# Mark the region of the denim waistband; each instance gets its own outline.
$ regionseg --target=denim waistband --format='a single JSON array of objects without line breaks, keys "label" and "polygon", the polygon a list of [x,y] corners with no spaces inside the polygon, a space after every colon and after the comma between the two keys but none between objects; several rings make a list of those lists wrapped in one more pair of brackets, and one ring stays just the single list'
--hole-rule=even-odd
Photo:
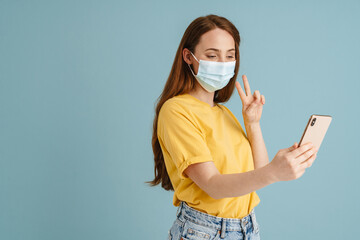
[{"label": "denim waistband", "polygon": [[[247,228],[248,228],[250,224],[255,228],[257,228],[255,212],[253,208],[250,213],[242,218],[224,218],[215,216],[202,212],[190,207],[186,202],[182,201],[181,202],[176,214],[178,218],[192,221],[198,224],[206,226],[220,231],[223,233],[226,231],[242,231]],[[256,230],[258,229],[253,229]]]}]

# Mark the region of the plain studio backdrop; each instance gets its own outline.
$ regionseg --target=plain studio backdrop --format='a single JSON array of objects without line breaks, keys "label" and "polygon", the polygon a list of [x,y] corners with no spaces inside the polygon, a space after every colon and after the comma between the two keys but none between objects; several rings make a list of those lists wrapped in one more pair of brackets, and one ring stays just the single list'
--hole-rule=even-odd
[{"label": "plain studio backdrop", "polygon": [[[267,97],[260,122],[270,161],[279,150],[298,142],[311,114],[331,115],[333,119],[314,163],[301,178],[293,181],[275,183],[257,191],[261,200],[256,209],[262,239],[349,239],[358,234],[359,198],[359,150],[360,30],[360,1],[168,1],[26,1],[0,0],[0,240],[41,240],[84,239],[88,240],[141,239],[166,239],[168,231],[175,219],[176,209],[172,204],[173,192],[167,192],[159,186],[149,187],[143,182],[154,179],[154,167],[151,141],[155,102],[163,88],[171,68],[178,45],[186,28],[195,18],[209,14],[224,16],[235,24],[241,35],[239,76],[246,73],[253,91],[258,90]],[[230,101],[225,104],[243,124],[241,99],[235,89]]]}]

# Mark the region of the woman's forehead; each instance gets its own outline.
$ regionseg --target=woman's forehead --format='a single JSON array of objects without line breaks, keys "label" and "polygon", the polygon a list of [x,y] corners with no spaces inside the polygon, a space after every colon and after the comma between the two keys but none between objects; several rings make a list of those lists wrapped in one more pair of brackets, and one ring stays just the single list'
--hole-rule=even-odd
[{"label": "woman's forehead", "polygon": [[208,49],[212,50],[217,49],[222,52],[225,51],[225,52],[235,48],[235,42],[231,34],[224,30],[217,28],[203,34],[200,38],[200,40],[197,46],[196,45],[197,50],[202,51],[208,50]]}]

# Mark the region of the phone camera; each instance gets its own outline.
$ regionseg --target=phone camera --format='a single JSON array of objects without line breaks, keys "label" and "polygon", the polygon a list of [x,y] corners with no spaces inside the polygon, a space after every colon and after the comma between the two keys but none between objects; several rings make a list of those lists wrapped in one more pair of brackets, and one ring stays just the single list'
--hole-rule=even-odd
[{"label": "phone camera", "polygon": [[311,127],[312,126],[315,124],[316,118],[314,118],[311,123]]}]

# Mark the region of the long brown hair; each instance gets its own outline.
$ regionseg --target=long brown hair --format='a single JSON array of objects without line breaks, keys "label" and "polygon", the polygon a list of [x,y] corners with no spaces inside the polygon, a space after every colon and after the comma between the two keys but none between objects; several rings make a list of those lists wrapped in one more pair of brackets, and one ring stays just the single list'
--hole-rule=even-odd
[{"label": "long brown hair", "polygon": [[208,15],[206,16],[200,17],[191,22],[184,34],[177,50],[173,65],[163,91],[157,100],[157,104],[155,110],[155,116],[153,124],[152,146],[153,150],[155,163],[154,168],[155,177],[154,180],[146,182],[152,186],[157,186],[161,181],[161,186],[166,190],[174,190],[168,174],[166,168],[162,152],[157,135],[157,129],[158,115],[163,104],[169,99],[180,94],[188,93],[196,87],[196,81],[186,63],[183,59],[182,53],[184,48],[186,48],[193,52],[194,52],[196,46],[199,42],[201,36],[205,33],[216,28],[223,29],[233,36],[235,43],[236,64],[234,76],[225,87],[215,92],[214,97],[214,103],[228,102],[235,88],[235,82],[238,74],[240,58],[239,52],[240,36],[238,31],[234,25],[228,20],[226,18],[215,15]]}]

